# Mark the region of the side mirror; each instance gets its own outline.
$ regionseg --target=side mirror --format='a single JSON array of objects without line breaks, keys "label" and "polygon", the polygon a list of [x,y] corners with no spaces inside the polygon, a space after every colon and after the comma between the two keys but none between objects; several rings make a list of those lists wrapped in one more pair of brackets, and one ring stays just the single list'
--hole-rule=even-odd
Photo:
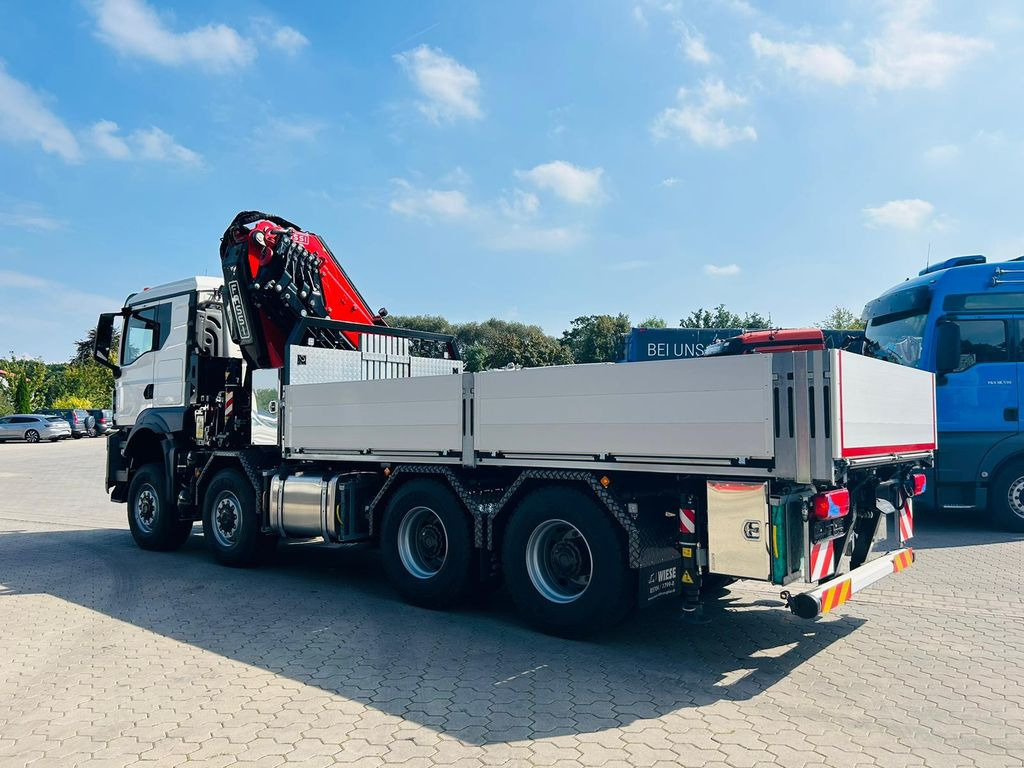
[{"label": "side mirror", "polygon": [[936,326],[936,372],[941,375],[955,371],[959,365],[960,359],[961,337],[959,324],[951,322],[942,322]]},{"label": "side mirror", "polygon": [[105,313],[100,315],[95,332],[93,346],[93,357],[96,361],[112,370],[116,379],[120,373],[120,367],[111,361],[111,347],[113,343],[114,335],[113,331],[115,318],[119,315],[115,313]]}]

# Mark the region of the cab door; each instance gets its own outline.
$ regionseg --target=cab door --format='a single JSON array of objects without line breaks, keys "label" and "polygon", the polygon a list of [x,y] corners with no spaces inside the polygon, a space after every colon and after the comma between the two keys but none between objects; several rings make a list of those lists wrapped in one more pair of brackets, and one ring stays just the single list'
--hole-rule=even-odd
[{"label": "cab door", "polygon": [[142,411],[154,406],[155,386],[155,352],[166,337],[163,330],[169,319],[170,304],[153,303],[131,307],[123,323],[120,357],[120,374],[116,381],[115,412],[115,422],[120,426],[132,426]]},{"label": "cab door", "polygon": [[1019,418],[1018,385],[1018,364],[1012,360],[1010,323],[1006,317],[998,317],[974,315],[950,318],[959,326],[961,339],[959,366],[943,377],[944,381],[937,382],[937,406],[940,432],[983,432],[990,433],[1016,431]]},{"label": "cab door", "polygon": [[936,393],[939,439],[939,454],[936,467],[940,487],[948,485],[950,489],[942,506],[972,506],[973,489],[980,461],[992,445],[1017,432],[1020,417],[1018,364],[1012,352],[1015,329],[1007,316],[973,314],[948,317],[944,321],[957,323],[961,332],[959,364],[954,371],[937,377]]}]

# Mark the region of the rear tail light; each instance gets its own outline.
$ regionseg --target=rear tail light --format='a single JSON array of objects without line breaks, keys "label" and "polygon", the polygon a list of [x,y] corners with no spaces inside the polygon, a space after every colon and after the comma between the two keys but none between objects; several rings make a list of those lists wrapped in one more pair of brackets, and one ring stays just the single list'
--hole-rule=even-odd
[{"label": "rear tail light", "polygon": [[916,472],[909,475],[906,482],[907,492],[914,496],[918,496],[924,493],[926,489],[926,475],[921,472]]},{"label": "rear tail light", "polygon": [[845,489],[837,489],[815,495],[812,499],[814,516],[821,520],[832,519],[846,516],[850,510],[849,490]]},{"label": "rear tail light", "polygon": [[78,414],[72,414],[72,418],[74,423],[78,423],[79,419],[80,418],[76,415]]}]

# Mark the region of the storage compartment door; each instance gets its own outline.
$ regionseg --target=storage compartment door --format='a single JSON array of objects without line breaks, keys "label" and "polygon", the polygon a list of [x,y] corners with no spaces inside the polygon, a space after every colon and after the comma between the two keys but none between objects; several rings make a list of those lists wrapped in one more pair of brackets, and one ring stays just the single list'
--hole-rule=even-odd
[{"label": "storage compartment door", "polygon": [[707,501],[709,568],[711,572],[736,577],[769,580],[771,563],[768,541],[769,529],[767,483],[750,483],[727,481],[707,481]]}]

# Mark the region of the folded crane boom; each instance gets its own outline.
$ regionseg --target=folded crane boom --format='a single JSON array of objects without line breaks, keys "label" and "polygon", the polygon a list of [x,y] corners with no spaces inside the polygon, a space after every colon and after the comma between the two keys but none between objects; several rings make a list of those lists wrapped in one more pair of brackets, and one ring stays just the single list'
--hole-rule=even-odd
[{"label": "folded crane boom", "polygon": [[[249,365],[258,368],[280,368],[284,365],[286,343],[291,332],[302,318],[327,319],[363,325],[384,325],[383,314],[373,312],[328,247],[320,237],[280,217],[256,211],[238,213],[223,235],[220,253],[230,309],[228,315],[231,334]],[[312,327],[309,332],[319,346],[355,350],[359,343],[357,331]]]}]

